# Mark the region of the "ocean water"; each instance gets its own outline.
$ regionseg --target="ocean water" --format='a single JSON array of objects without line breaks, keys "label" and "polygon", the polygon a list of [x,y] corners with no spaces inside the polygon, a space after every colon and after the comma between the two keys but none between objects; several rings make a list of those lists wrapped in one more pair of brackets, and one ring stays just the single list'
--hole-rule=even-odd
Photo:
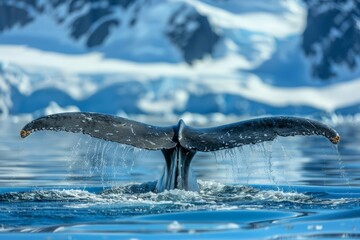
[{"label": "ocean water", "polygon": [[188,239],[232,238],[259,239],[273,239],[314,238],[319,239],[360,238],[360,123],[356,121],[346,121],[333,126],[341,134],[341,141],[338,146],[333,146],[327,139],[320,137],[298,137],[278,138],[272,142],[213,153],[198,153],[191,163],[200,187],[200,192],[174,190],[157,193],[153,191],[157,180],[161,175],[164,162],[161,153],[141,150],[72,133],[37,132],[25,139],[20,139],[19,132],[25,121],[1,120],[0,127],[0,239],[167,239],[171,238]]}]

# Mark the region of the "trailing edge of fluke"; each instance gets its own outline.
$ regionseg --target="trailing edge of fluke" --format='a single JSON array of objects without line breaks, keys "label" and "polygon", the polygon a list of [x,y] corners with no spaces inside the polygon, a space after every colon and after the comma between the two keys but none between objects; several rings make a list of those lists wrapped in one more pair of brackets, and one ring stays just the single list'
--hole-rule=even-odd
[{"label": "trailing edge of fluke", "polygon": [[24,126],[20,133],[21,137],[24,138],[36,131],[46,130],[57,131],[63,131],[86,134],[96,138],[128,145],[142,149],[153,150],[161,150],[164,156],[166,163],[163,174],[157,185],[157,191],[167,190],[176,188],[197,191],[198,187],[195,177],[191,172],[190,163],[197,151],[206,152],[215,151],[268,141],[272,141],[278,136],[285,137],[299,135],[320,135],[325,137],[335,144],[339,142],[340,138],[339,134],[333,129],[323,123],[313,120],[303,118],[282,116],[258,118],[238,122],[220,126],[207,128],[195,128],[187,126],[181,119],[177,125],[164,127],[155,126],[115,116],[96,113],[78,112],[76,113],[63,113],[50,115],[39,118],[30,122]]}]

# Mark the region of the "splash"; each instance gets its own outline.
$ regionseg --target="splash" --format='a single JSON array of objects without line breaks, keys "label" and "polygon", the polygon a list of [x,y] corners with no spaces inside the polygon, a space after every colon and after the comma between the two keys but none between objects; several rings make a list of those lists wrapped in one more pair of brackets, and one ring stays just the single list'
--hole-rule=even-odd
[{"label": "splash", "polygon": [[58,204],[65,205],[70,208],[84,208],[95,205],[121,204],[124,209],[127,206],[135,206],[152,207],[149,211],[155,208],[160,212],[167,212],[170,205],[173,211],[185,211],[207,209],[219,210],[228,209],[246,209],[255,207],[259,209],[281,209],[288,205],[290,208],[294,208],[298,204],[303,205],[318,204],[331,207],[341,204],[350,203],[358,199],[344,198],[334,200],[302,193],[292,191],[288,192],[283,190],[263,189],[260,187],[256,187],[240,185],[230,185],[222,184],[210,181],[199,181],[200,192],[194,192],[176,189],[170,190],[166,190],[160,193],[155,192],[156,182],[151,182],[139,184],[133,184],[120,187],[109,188],[104,190],[100,188],[90,190],[70,189],[43,189],[21,192],[0,193],[0,203],[16,202],[19,204],[27,202],[57,202]]},{"label": "splash", "polygon": [[[313,193],[305,193],[270,189],[265,186],[257,186],[229,185],[208,181],[199,181],[200,191],[196,192],[185,191],[176,189],[158,193],[154,192],[156,182],[129,185],[102,190],[102,187],[85,189],[43,189],[23,191],[0,193],[0,205],[3,210],[2,214],[14,216],[21,219],[20,225],[15,225],[11,223],[7,223],[0,228],[0,232],[70,232],[73,223],[75,233],[87,231],[92,234],[96,231],[96,224],[103,224],[99,229],[100,233],[104,234],[104,227],[109,230],[112,226],[115,231],[121,232],[122,224],[133,224],[139,220],[141,230],[148,225],[143,222],[149,223],[153,221],[151,227],[160,223],[167,223],[167,231],[182,231],[192,223],[196,225],[203,224],[209,224],[209,219],[213,219],[210,224],[209,229],[224,230],[242,229],[252,227],[271,227],[279,223],[280,218],[286,216],[285,222],[289,223],[287,216],[293,217],[302,216],[310,216],[310,225],[315,221],[311,217],[316,208],[325,209],[350,209],[354,206],[358,206],[358,199],[355,195],[339,199],[337,195],[331,196],[325,192],[323,187],[312,189]],[[37,222],[46,222],[44,227],[32,224],[35,218]],[[348,215],[352,218],[358,213],[351,210]],[[134,229],[134,224],[125,230],[128,234],[130,229]],[[64,216],[68,219],[67,224],[63,222]],[[249,221],[249,225],[243,225],[245,221]],[[311,211],[307,214],[301,211]],[[88,224],[88,230],[83,229]],[[300,220],[301,224],[305,223]],[[179,221],[180,225],[175,222]]]}]

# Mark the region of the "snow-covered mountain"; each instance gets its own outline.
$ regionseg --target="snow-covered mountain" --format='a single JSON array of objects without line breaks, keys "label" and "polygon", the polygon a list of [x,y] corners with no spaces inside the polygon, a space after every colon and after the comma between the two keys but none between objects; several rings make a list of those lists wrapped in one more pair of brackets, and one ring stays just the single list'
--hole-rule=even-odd
[{"label": "snow-covered mountain", "polygon": [[[353,70],[358,69],[360,50],[360,0],[331,1],[309,0],[305,0],[308,6],[307,25],[303,35],[303,39],[302,48],[306,55],[312,58],[312,73],[314,77],[325,79],[336,77],[343,72],[338,68],[346,67]],[[356,71],[357,77],[360,71]]]},{"label": "snow-covered mountain", "polygon": [[2,0],[0,4],[0,114],[4,117],[9,115],[30,114],[34,116],[64,110],[92,111],[123,115],[130,114],[141,114],[161,116],[177,116],[189,113],[199,114],[251,115],[274,114],[305,114],[333,112],[351,114],[359,112],[360,95],[359,44],[359,2],[354,0],[330,2],[325,1],[275,0],[264,1],[260,0],[245,1],[227,0],[101,0],[95,1],[73,0],[64,1],[56,0],[47,1],[35,0]]},{"label": "snow-covered mountain", "polygon": [[0,10],[5,16],[0,26],[0,32],[2,32],[2,43],[22,44],[44,50],[68,53],[82,53],[90,51],[97,51],[102,53],[107,57],[124,59],[143,62],[156,61],[176,62],[185,61],[190,64],[196,60],[201,59],[207,54],[212,54],[215,44],[219,41],[220,37],[211,26],[207,17],[199,13],[192,4],[187,4],[186,2],[133,0],[124,0],[86,1],[73,0],[69,1],[3,1]]}]

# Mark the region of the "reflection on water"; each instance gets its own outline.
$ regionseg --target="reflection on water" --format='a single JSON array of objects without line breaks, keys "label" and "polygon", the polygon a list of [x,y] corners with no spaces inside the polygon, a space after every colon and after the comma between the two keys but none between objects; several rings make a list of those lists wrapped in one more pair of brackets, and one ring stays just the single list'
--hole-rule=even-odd
[{"label": "reflection on water", "polygon": [[213,153],[198,153],[192,163],[200,185],[200,192],[190,192],[174,190],[157,193],[153,191],[162,171],[164,161],[160,152],[150,152],[91,138],[80,134],[39,132],[24,140],[17,135],[23,124],[15,124],[4,120],[0,129],[0,219],[7,219],[1,222],[1,232],[35,232],[65,234],[114,233],[125,235],[138,234],[143,238],[155,236],[166,239],[167,234],[176,234],[184,238],[191,238],[194,233],[198,237],[234,237],[240,234],[244,237],[255,238],[302,237],[335,238],[340,236],[359,237],[360,163],[359,159],[360,127],[357,123],[335,126],[343,139],[336,149],[328,140],[320,137],[299,137],[279,138],[272,142]]}]

